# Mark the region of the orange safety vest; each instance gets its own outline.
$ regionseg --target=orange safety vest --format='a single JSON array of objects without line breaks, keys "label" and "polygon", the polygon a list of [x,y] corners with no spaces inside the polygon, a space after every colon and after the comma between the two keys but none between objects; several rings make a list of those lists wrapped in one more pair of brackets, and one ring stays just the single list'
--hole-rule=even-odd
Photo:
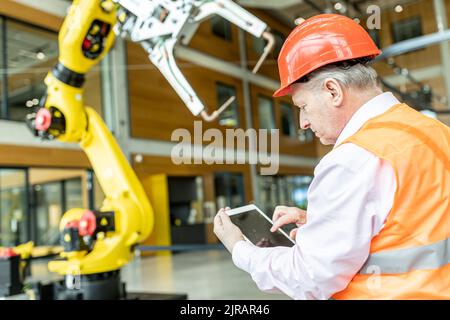
[{"label": "orange safety vest", "polygon": [[397,185],[392,208],[379,234],[372,239],[369,256],[361,270],[350,282],[346,289],[334,295],[333,299],[450,299],[450,128],[438,121],[425,116],[404,104],[400,104],[393,107],[386,112],[370,120],[355,134],[343,142],[356,144],[390,163],[394,169]]}]

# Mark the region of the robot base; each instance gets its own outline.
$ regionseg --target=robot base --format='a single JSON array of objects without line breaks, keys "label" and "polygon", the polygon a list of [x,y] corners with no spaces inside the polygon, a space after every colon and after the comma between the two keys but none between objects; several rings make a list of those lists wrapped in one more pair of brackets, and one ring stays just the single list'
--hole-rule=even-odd
[{"label": "robot base", "polygon": [[[78,278],[72,277],[66,277],[65,281],[61,281],[45,283],[41,282],[36,285],[35,290],[37,293],[37,298],[41,300],[187,300],[187,294],[168,294],[137,292],[127,292],[125,283],[121,281],[120,274],[120,270],[108,272],[89,275],[83,275]],[[68,288],[68,283],[71,288]]]}]

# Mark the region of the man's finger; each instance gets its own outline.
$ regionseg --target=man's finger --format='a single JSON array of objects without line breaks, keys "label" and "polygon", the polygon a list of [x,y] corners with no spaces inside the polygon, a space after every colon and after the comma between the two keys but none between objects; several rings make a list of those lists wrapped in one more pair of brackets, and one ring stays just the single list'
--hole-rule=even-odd
[{"label": "man's finger", "polygon": [[300,216],[295,223],[299,227],[305,224],[306,224],[307,220],[307,218],[306,214],[301,214]]},{"label": "man's finger", "polygon": [[272,217],[272,220],[275,221],[278,219],[279,219],[279,217],[284,215],[287,214],[287,207],[285,206],[277,206],[274,211],[274,213]]},{"label": "man's finger", "polygon": [[224,225],[223,224],[221,217],[222,212],[220,209],[219,211],[214,218],[214,225],[220,226]]},{"label": "man's finger", "polygon": [[285,211],[278,211],[274,213],[272,217],[272,221],[274,222],[276,221],[282,216],[286,215],[288,213]]},{"label": "man's finger", "polygon": [[295,240],[298,229],[299,228],[295,228],[291,230],[289,235],[291,239]]},{"label": "man's finger", "polygon": [[228,214],[224,211],[222,211],[221,213],[220,211],[220,215],[219,213],[222,223],[222,224],[229,223],[231,223],[231,220]]},{"label": "man's finger", "polygon": [[282,226],[295,222],[296,222],[296,218],[291,215],[283,215],[285,216],[281,216],[278,220],[277,219],[274,223],[271,229],[270,230],[271,232],[275,232],[279,228]]}]

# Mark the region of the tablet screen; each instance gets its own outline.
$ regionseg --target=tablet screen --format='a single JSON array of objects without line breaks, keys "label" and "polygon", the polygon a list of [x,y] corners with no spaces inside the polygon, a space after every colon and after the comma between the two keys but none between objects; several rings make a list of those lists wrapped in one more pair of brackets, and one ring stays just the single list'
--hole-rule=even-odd
[{"label": "tablet screen", "polygon": [[230,216],[231,221],[238,226],[245,236],[254,244],[261,247],[267,247],[286,246],[291,247],[295,244],[291,241],[283,234],[277,230],[276,232],[271,232],[270,229],[272,225],[269,221],[256,210],[251,210],[245,212],[234,214]]}]

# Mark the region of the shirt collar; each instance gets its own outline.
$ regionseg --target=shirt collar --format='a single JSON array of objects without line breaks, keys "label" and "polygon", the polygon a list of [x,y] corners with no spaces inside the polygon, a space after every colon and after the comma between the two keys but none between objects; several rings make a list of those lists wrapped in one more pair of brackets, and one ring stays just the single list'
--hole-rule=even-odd
[{"label": "shirt collar", "polygon": [[385,112],[393,106],[401,103],[391,92],[386,92],[376,96],[367,102],[356,111],[350,119],[342,131],[337,140],[334,146],[335,147],[354,134],[369,120]]}]

